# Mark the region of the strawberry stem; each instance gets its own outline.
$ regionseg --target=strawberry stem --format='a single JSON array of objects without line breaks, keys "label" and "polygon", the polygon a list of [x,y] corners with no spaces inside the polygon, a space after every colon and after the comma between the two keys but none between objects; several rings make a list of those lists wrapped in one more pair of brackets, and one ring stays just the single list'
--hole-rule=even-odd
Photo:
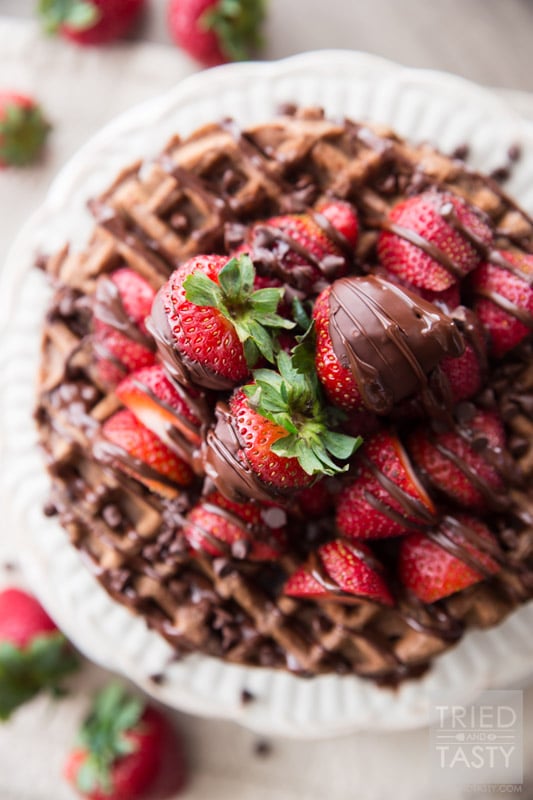
[{"label": "strawberry stem", "polygon": [[95,25],[101,18],[101,13],[97,6],[89,0],[39,0],[37,12],[42,22],[44,31],[49,34],[56,33],[61,26],[65,25],[77,31],[87,30]]},{"label": "strawberry stem", "polygon": [[262,44],[260,29],[265,17],[266,5],[264,0],[220,0],[214,6],[206,11],[200,18],[200,26],[205,30],[212,30],[218,37],[221,49],[228,59],[238,61],[248,59],[251,51]]},{"label": "strawberry stem", "polygon": [[292,329],[295,323],[280,316],[276,312],[284,293],[284,289],[272,287],[254,290],[254,284],[256,275],[254,266],[248,255],[243,255],[238,258],[231,258],[218,274],[218,283],[200,271],[194,272],[184,280],[185,296],[188,301],[196,305],[215,308],[232,324],[243,346],[247,364],[252,368],[261,356],[274,364],[277,347],[276,335],[279,329]]}]

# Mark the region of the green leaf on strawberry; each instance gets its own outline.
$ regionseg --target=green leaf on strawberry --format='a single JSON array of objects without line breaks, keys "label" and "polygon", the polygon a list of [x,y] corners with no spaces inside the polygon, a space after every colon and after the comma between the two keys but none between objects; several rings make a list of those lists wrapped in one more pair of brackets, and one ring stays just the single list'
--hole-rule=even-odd
[{"label": "green leaf on strawberry", "polygon": [[20,648],[7,641],[0,642],[0,719],[5,721],[18,706],[34,697],[43,689],[49,689],[56,695],[61,694],[60,682],[69,674],[78,668],[80,662],[74,652],[70,649],[66,639],[62,633],[58,631],[37,636],[25,648]]},{"label": "green leaf on strawberry", "polygon": [[264,20],[266,7],[265,0],[219,0],[201,16],[199,21],[200,27],[207,31],[213,31],[218,39],[223,53],[231,60],[246,60],[250,55],[250,50],[259,47],[262,43],[260,28]]},{"label": "green leaf on strawberry", "polygon": [[254,290],[255,269],[252,261],[247,254],[230,260],[218,273],[218,283],[199,271],[187,276],[184,282],[186,300],[195,305],[214,308],[233,325],[239,339],[243,345],[247,364],[252,368],[261,356],[274,363],[277,346],[275,333],[281,329],[292,329],[295,324],[276,313],[285,289],[272,287]]},{"label": "green leaf on strawberry", "polygon": [[271,449],[275,454],[287,458],[296,458],[304,471],[309,475],[334,475],[346,471],[349,467],[349,459],[362,443],[362,438],[349,436],[330,429],[331,419],[328,407],[323,402],[314,368],[301,371],[295,367],[295,359],[282,350],[277,357],[278,372],[264,368],[253,372],[254,383],[242,388],[252,409],[267,419],[285,429],[288,435],[273,442]]},{"label": "green leaf on strawberry", "polygon": [[97,6],[88,0],[39,0],[37,12],[42,21],[45,32],[49,34],[55,33],[64,24],[77,31],[82,31],[92,27],[101,19],[101,13]]}]

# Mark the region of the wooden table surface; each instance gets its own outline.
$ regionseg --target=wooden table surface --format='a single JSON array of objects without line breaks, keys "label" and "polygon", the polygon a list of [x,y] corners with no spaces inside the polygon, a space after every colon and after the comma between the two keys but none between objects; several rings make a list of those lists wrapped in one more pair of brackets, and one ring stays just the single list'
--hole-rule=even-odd
[{"label": "wooden table surface", "polygon": [[[308,50],[332,47],[364,50],[381,55],[407,65],[451,71],[482,84],[533,91],[533,72],[531,65],[533,34],[533,0],[269,0],[269,15],[265,32],[266,44],[263,54],[264,58],[273,59]],[[170,42],[165,21],[165,11],[168,0],[149,0],[145,17],[135,35],[149,41],[165,43]],[[27,17],[32,15],[37,0],[0,0],[0,15]]]}]

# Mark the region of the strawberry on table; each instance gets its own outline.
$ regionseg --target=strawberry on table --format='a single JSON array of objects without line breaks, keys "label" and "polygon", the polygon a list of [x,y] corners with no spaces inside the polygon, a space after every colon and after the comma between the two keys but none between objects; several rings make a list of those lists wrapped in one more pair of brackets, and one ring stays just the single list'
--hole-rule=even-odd
[{"label": "strawberry on table", "polygon": [[23,166],[29,164],[37,158],[43,147],[50,130],[50,126],[36,101],[27,95],[15,92],[0,90],[0,168],[8,166]]},{"label": "strawberry on table", "polygon": [[56,694],[61,693],[61,682],[69,674],[78,668],[78,660],[66,639],[35,598],[18,588],[7,588],[0,592],[0,720],[7,719],[18,706],[31,699],[42,690],[49,690]]},{"label": "strawberry on table", "polygon": [[125,375],[137,369],[151,365],[155,360],[155,347],[148,335],[145,320],[150,312],[155,293],[146,280],[128,267],[123,267],[118,269],[109,276],[101,276],[96,287],[93,311],[94,317],[94,348],[98,357],[97,368],[99,378],[106,384],[112,386],[119,382]]},{"label": "strawberry on table", "polygon": [[[137,420],[130,410],[122,409],[114,414],[105,421],[102,427],[103,440],[95,445],[95,453],[103,462],[108,463],[133,476],[153,491],[168,497],[175,497],[179,486],[187,486],[192,482],[193,474],[189,465],[165,444],[150,430]],[[105,442],[109,442],[114,446],[108,447]]]},{"label": "strawberry on table", "polygon": [[355,544],[339,540],[335,540],[320,547],[312,559],[294,572],[287,581],[284,587],[284,594],[294,597],[329,601],[356,602],[361,599],[369,600],[391,606],[394,602],[383,575],[383,568],[368,548],[359,543]]},{"label": "strawberry on table", "polygon": [[341,492],[337,505],[336,521],[338,530],[349,539],[370,539],[383,538],[405,534],[414,527],[433,525],[435,510],[432,501],[420,483],[407,454],[396,435],[384,430],[374,435],[366,441],[358,459],[362,467],[357,478]]},{"label": "strawberry on table", "polygon": [[510,265],[501,267],[498,263],[484,262],[472,275],[472,286],[475,297],[474,310],[490,335],[491,350],[496,357],[501,357],[531,335],[533,328],[533,255],[508,251],[499,251],[496,256]]},{"label": "strawberry on table", "polygon": [[81,795],[92,800],[139,800],[150,797],[171,797],[183,789],[186,777],[182,745],[176,733],[161,712],[145,703],[138,697],[129,696],[121,685],[113,683],[103,690],[95,699],[93,707],[80,731],[79,744],[69,755],[64,771],[65,777]]},{"label": "strawberry on table", "polygon": [[132,27],[145,4],[145,0],[39,0],[38,11],[44,30],[48,33],[59,33],[64,37],[80,45],[102,45],[124,36]]},{"label": "strawberry on table", "polygon": [[398,567],[401,583],[423,602],[431,603],[469,587],[498,572],[499,565],[492,555],[498,552],[497,540],[484,523],[474,517],[463,514],[454,518],[446,517],[436,531],[436,540],[423,533],[414,533],[403,539],[400,548]]},{"label": "strawberry on table", "polygon": [[191,56],[206,66],[214,66],[230,61],[246,60],[250,56],[250,52],[258,47],[261,43],[260,29],[265,17],[265,0],[170,0],[167,13],[169,29],[173,40]]},{"label": "strawberry on table", "polygon": [[190,546],[195,550],[206,553],[214,557],[231,555],[235,557],[258,561],[274,560],[280,557],[286,549],[286,535],[285,531],[286,513],[277,506],[268,506],[254,502],[242,503],[231,502],[217,491],[213,491],[201,498],[197,504],[188,514],[182,531]]},{"label": "strawberry on table", "polygon": [[378,255],[383,266],[407,282],[422,289],[441,292],[447,289],[478,266],[481,259],[478,247],[489,247],[492,239],[491,229],[464,200],[447,192],[428,191],[399,202],[392,208],[386,222],[387,228],[380,233],[378,241]]},{"label": "strawberry on table", "polygon": [[476,409],[472,418],[456,430],[438,433],[429,432],[426,427],[422,427],[413,432],[408,441],[409,452],[416,467],[430,484],[456,503],[465,508],[483,509],[492,502],[503,487],[502,479],[491,462],[491,453],[496,460],[505,449],[505,436],[502,422],[495,412]]},{"label": "strawberry on table", "polygon": [[276,335],[280,330],[293,328],[295,324],[276,313],[284,293],[281,287],[256,288],[256,275],[253,263],[247,255],[229,259],[219,255],[200,255],[191,259],[174,272],[157,296],[149,323],[150,329],[158,343],[161,358],[170,376],[178,382],[187,385],[196,384],[209,389],[229,389],[245,380],[260,357],[271,362],[275,361]]}]

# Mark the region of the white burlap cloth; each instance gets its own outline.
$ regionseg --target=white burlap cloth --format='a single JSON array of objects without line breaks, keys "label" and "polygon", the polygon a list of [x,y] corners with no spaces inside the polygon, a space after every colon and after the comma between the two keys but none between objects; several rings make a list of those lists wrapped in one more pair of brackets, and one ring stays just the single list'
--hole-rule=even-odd
[{"label": "white burlap cloth", "polygon": [[[457,797],[455,793],[439,792],[428,774],[428,731],[392,735],[362,734],[318,743],[271,740],[272,752],[262,758],[253,753],[259,737],[227,722],[202,720],[175,714],[176,724],[184,735],[191,776],[189,788],[182,796],[184,800],[410,800]],[[0,172],[0,265],[18,227],[40,203],[52,177],[81,144],[110,119],[132,105],[166,89],[195,69],[195,65],[175,49],[152,45],[125,45],[101,51],[81,50],[64,43],[44,40],[34,26],[0,19],[0,87],[16,87],[40,98],[54,127],[47,152],[41,163],[28,170]],[[62,766],[93,689],[106,681],[110,676],[88,664],[73,684],[71,696],[55,704],[43,697],[18,712],[11,722],[0,727],[0,800],[67,800],[76,796],[61,778]],[[19,572],[6,570],[3,565],[16,561],[16,531],[0,527],[0,584],[25,582]],[[533,104],[527,96],[519,95],[515,99],[521,113],[533,113]],[[525,737],[525,764],[533,763],[533,736]],[[525,693],[526,719],[533,720],[533,691]]]}]

